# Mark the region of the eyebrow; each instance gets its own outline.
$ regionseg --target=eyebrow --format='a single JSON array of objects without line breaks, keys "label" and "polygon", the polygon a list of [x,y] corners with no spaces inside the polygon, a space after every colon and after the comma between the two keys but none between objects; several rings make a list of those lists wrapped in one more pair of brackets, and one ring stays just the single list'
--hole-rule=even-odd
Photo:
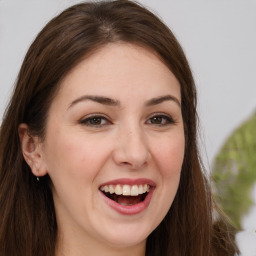
[{"label": "eyebrow", "polygon": [[69,108],[76,104],[80,102],[89,100],[92,101],[105,105],[112,106],[120,106],[120,102],[117,100],[112,99],[107,97],[101,96],[85,95],[84,95],[71,102]]},{"label": "eyebrow", "polygon": [[[72,101],[68,108],[69,108],[76,104],[80,102],[87,101],[87,100],[96,102],[104,105],[113,106],[121,106],[120,101],[107,97],[103,96],[85,95],[84,95]],[[176,103],[180,108],[181,106],[181,104],[177,98],[171,95],[163,95],[165,96],[161,96],[154,98],[151,99],[146,102],[145,106],[151,106],[160,104],[164,102],[165,101],[172,101]]]},{"label": "eyebrow", "polygon": [[181,106],[181,104],[179,100],[175,97],[171,95],[165,95],[163,96],[158,97],[154,98],[153,98],[146,102],[146,106],[151,106],[160,104],[165,101],[174,101],[180,108]]}]

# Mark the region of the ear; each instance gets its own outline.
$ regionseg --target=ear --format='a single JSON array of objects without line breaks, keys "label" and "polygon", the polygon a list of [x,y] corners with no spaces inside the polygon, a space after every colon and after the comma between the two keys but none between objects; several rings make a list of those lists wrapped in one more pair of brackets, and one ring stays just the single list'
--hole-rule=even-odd
[{"label": "ear", "polygon": [[47,168],[43,158],[42,149],[42,143],[39,138],[38,136],[31,136],[29,132],[29,128],[28,128],[27,124],[20,124],[18,130],[23,156],[25,160],[30,167],[33,174],[38,177],[43,176],[47,174]]}]

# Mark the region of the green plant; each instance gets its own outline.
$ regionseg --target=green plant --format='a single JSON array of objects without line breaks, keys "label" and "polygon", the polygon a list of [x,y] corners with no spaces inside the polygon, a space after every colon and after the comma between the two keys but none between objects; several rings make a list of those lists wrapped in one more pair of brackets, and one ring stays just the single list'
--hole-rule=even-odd
[{"label": "green plant", "polygon": [[241,230],[241,217],[249,212],[250,207],[253,203],[251,195],[253,185],[256,181],[256,112],[249,120],[244,123],[237,129],[232,134],[227,140],[217,156],[214,163],[212,176],[213,178],[215,190],[215,196],[217,201],[228,216],[235,227]]}]

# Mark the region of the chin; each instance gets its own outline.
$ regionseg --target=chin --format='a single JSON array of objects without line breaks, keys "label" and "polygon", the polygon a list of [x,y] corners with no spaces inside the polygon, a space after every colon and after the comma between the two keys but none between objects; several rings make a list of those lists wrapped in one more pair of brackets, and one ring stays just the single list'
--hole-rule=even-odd
[{"label": "chin", "polygon": [[141,244],[146,243],[146,240],[150,233],[151,232],[138,232],[138,230],[136,230],[132,232],[124,229],[122,232],[118,231],[118,232],[111,233],[107,235],[106,233],[105,238],[105,239],[102,237],[109,245],[118,248],[133,247]]}]

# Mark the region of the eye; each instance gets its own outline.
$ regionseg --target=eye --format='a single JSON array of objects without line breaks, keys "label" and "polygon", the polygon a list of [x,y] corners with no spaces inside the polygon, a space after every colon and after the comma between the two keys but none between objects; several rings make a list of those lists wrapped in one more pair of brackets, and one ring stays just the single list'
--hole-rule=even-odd
[{"label": "eye", "polygon": [[98,115],[94,115],[96,116],[92,116],[82,119],[80,122],[81,124],[87,126],[99,128],[100,127],[105,126],[109,124],[110,124],[110,122],[106,117]]},{"label": "eye", "polygon": [[160,114],[162,115],[155,115],[149,118],[146,123],[149,124],[160,126],[163,126],[171,124],[175,123],[174,122],[174,121],[170,116],[164,115]]}]

